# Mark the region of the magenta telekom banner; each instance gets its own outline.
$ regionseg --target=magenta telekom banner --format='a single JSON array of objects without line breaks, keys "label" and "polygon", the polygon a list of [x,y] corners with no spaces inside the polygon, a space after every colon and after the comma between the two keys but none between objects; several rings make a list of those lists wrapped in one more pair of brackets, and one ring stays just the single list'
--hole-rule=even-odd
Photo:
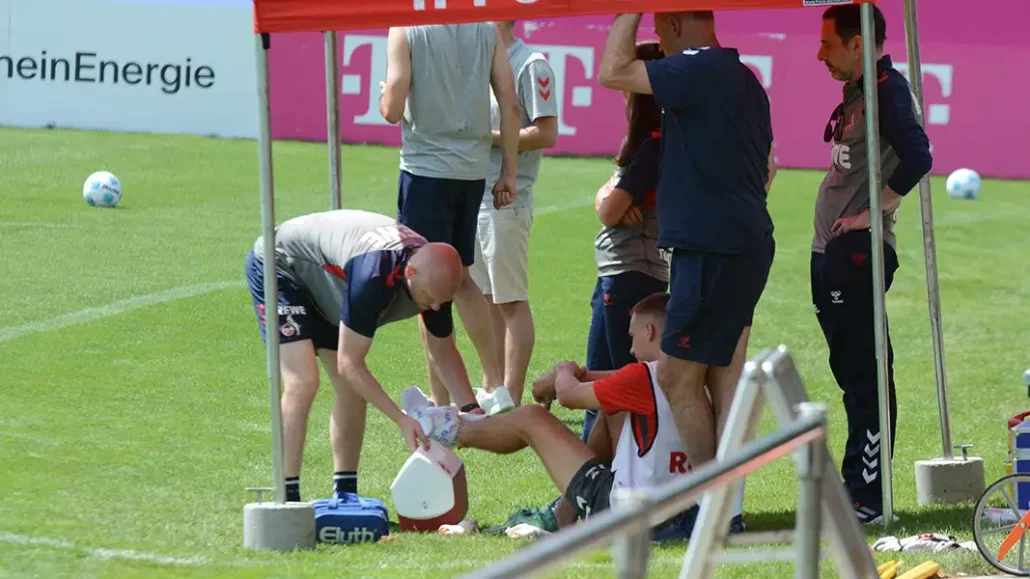
[{"label": "magenta telekom banner", "polygon": [[[1021,113],[1026,95],[1030,93],[1030,81],[1020,73],[1021,63],[1030,62],[1030,41],[1017,29],[1016,20],[1003,17],[1021,11],[1023,0],[993,0],[975,12],[965,0],[923,0],[919,16],[926,121],[934,155],[934,174],[947,173],[959,167],[970,167],[989,177],[1030,178],[1030,164],[1023,162],[1021,136],[1030,131],[1030,119]],[[830,146],[822,141],[824,127],[841,97],[841,84],[831,78],[825,66],[816,60],[822,12],[818,8],[756,12],[725,12],[717,15],[721,44],[736,47],[766,88],[771,101],[777,160],[782,167],[827,168],[830,162]],[[548,58],[555,75],[553,97],[559,101],[559,142],[549,153],[595,156],[613,156],[626,128],[622,95],[597,85],[598,66],[611,18],[603,16],[519,22],[515,33]],[[273,138],[324,141],[327,134],[325,96],[324,42],[320,34],[275,34],[270,52]],[[379,81],[386,79],[386,30],[341,32],[339,42],[341,129],[344,142],[399,145],[400,126],[387,124],[378,111]],[[908,75],[901,0],[880,0],[889,25],[885,52],[891,55],[897,69]],[[645,17],[639,37],[653,37],[651,18]]]}]

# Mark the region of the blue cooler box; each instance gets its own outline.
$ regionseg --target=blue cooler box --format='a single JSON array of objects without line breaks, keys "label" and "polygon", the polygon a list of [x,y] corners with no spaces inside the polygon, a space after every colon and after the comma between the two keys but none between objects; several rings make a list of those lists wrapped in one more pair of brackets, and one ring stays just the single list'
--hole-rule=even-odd
[{"label": "blue cooler box", "polygon": [[377,542],[381,538],[390,534],[388,512],[384,503],[377,499],[360,497],[352,493],[347,493],[338,498],[316,500],[311,502],[315,509],[316,535],[320,543],[348,544],[368,542]]},{"label": "blue cooler box", "polygon": [[[1030,420],[1026,420],[1010,429],[1010,456],[1012,471],[1014,473],[1030,474]],[[1014,490],[1017,504],[1020,509],[1030,509],[1030,483],[1019,483]]]}]

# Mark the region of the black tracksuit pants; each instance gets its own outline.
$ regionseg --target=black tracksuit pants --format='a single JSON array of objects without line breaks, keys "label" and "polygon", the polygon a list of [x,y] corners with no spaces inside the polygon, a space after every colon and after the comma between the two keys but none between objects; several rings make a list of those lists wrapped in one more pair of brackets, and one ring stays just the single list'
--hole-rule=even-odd
[{"label": "black tracksuit pants", "polygon": [[[848,421],[848,435],[841,473],[852,500],[862,506],[879,512],[882,508],[880,449],[881,435],[879,421],[871,259],[867,233],[863,249],[829,252],[825,254],[813,253],[811,260],[811,290],[817,316],[829,348],[829,365],[837,383],[843,392],[843,399]],[[897,408],[893,370],[894,357],[888,327],[887,341],[891,444],[893,451],[897,419]],[[884,243],[885,288],[890,288],[898,262],[894,249]]]}]

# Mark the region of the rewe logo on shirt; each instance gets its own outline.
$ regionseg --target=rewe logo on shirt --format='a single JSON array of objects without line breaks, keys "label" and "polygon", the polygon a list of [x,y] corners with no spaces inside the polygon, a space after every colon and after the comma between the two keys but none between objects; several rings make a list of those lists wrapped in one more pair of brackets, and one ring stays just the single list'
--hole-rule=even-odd
[{"label": "rewe logo on shirt", "polygon": [[831,148],[831,161],[833,166],[844,170],[845,171],[850,171],[852,167],[850,160],[850,149],[849,145],[838,143],[834,143]]}]

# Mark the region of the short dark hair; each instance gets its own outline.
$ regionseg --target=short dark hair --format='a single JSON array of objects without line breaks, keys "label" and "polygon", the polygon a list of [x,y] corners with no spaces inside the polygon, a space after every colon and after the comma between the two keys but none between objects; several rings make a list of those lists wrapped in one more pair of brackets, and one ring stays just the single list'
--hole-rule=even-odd
[{"label": "short dark hair", "polygon": [[642,299],[634,305],[631,311],[631,315],[647,314],[654,315],[664,318],[666,311],[667,305],[670,299],[670,295],[665,292],[656,292]]},{"label": "short dark hair", "polygon": [[[843,41],[848,41],[857,36],[861,36],[861,5],[836,5],[827,9],[822,16],[824,20],[832,19],[835,24],[835,31]],[[883,14],[877,6],[872,4],[875,44],[876,48],[883,48],[886,36],[886,24]]]}]

